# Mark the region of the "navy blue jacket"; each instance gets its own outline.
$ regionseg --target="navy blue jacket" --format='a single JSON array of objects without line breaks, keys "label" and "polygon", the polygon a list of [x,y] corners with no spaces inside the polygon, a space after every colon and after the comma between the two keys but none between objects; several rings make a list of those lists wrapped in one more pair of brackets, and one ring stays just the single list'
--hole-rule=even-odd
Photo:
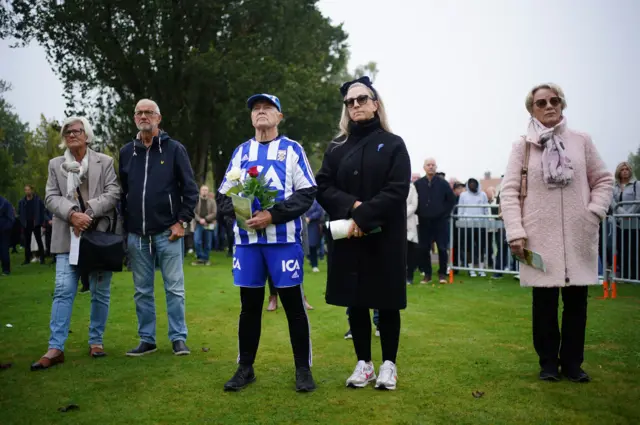
[{"label": "navy blue jacket", "polygon": [[417,213],[419,220],[432,220],[449,217],[454,207],[456,201],[455,196],[447,181],[435,175],[431,182],[425,177],[421,178],[414,183],[418,196],[418,204]]},{"label": "navy blue jacket", "polygon": [[147,149],[140,140],[136,139],[128,143],[120,150],[119,171],[122,189],[121,206],[121,213],[124,219],[124,228],[126,232],[142,235],[152,235],[164,232],[178,221],[189,223],[193,218],[198,195],[198,190],[186,149],[182,144],[172,138],[165,132],[161,131],[160,135],[154,138],[151,146]]},{"label": "navy blue jacket", "polygon": [[0,196],[0,231],[8,231],[12,229],[15,219],[13,205],[7,200],[4,197]]},{"label": "navy blue jacket", "polygon": [[[45,221],[45,207],[43,201],[35,194],[33,195],[34,207],[34,223],[30,223],[34,227],[38,227],[42,225]],[[26,204],[27,200],[25,196],[19,201],[18,208],[18,214],[21,225],[23,228],[27,228],[27,223]]]}]

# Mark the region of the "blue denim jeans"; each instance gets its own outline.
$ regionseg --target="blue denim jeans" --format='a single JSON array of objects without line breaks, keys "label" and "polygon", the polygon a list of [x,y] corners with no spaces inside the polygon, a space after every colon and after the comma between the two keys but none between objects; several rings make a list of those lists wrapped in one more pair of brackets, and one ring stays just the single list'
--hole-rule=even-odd
[{"label": "blue denim jeans", "polygon": [[[55,285],[50,324],[51,335],[50,333],[49,347],[64,351],[64,345],[68,336],[72,312],[72,307],[77,291],[80,274],[76,267],[69,264],[69,254],[57,254],[56,259],[56,266]],[[91,307],[89,331],[89,344],[102,344],[104,332],[109,310],[110,296],[110,285],[112,276],[112,272],[95,272],[89,274],[91,298]]]},{"label": "blue denim jeans", "polygon": [[155,259],[159,264],[163,279],[166,296],[169,329],[168,334],[170,341],[186,341],[187,335],[187,329],[185,319],[185,296],[183,266],[183,244],[181,239],[171,242],[168,238],[170,234],[169,230],[159,234],[148,236],[141,236],[130,233],[127,237],[135,290],[134,297],[138,322],[138,333],[141,341],[152,344],[156,344],[156,318],[154,293]]},{"label": "blue denim jeans", "polygon": [[194,242],[196,254],[197,259],[204,261],[209,261],[209,256],[213,246],[214,230],[210,230],[198,223],[196,226],[194,234]]}]

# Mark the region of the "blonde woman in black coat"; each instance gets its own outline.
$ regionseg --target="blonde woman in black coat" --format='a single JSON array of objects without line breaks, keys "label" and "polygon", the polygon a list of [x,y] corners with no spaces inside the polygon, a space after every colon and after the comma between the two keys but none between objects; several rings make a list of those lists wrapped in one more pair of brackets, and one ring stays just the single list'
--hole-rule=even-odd
[{"label": "blonde woman in black coat", "polygon": [[[348,387],[360,388],[376,380],[376,388],[394,390],[397,382],[396,357],[399,343],[400,325],[400,310],[406,308],[406,239],[407,235],[406,200],[409,190],[411,171],[409,156],[403,140],[390,132],[383,103],[367,76],[344,84],[341,89],[344,105],[338,138],[331,143],[325,154],[322,166],[316,177],[318,187],[317,200],[329,215],[331,220],[353,219],[347,239],[333,240],[328,231],[328,277],[326,295],[326,303],[349,308],[349,320],[358,362],[353,373],[346,381]],[[378,309],[383,362],[377,378],[371,356],[371,328],[370,309]],[[378,228],[382,231],[370,233]]]}]

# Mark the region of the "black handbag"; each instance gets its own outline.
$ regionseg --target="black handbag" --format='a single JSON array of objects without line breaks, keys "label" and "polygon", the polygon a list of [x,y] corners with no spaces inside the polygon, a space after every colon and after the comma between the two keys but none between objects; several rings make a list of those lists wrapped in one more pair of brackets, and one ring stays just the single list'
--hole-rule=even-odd
[{"label": "black handbag", "polygon": [[[113,218],[105,216],[93,220],[91,227],[82,233],[80,240],[78,263],[77,267],[84,273],[103,271],[118,272],[122,271],[125,253],[124,248],[124,237],[115,233],[117,218],[116,212],[114,208]],[[109,226],[106,232],[96,230],[98,222],[103,218],[109,220]],[[79,190],[77,190],[83,214],[86,210],[85,205]]]}]

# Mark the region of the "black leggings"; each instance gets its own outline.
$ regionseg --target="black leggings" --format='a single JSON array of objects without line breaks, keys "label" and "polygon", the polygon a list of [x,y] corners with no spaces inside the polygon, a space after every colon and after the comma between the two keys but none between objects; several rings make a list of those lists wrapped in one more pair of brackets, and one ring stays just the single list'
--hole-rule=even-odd
[{"label": "black leggings", "polygon": [[[292,348],[296,368],[301,367],[309,368],[311,364],[311,347],[309,323],[303,299],[302,290],[300,286],[285,288],[276,288],[287,317]],[[259,344],[261,329],[262,311],[265,293],[265,288],[248,288],[240,287],[241,303],[242,304],[239,323],[239,364],[248,366],[254,364]]]},{"label": "black leggings", "polygon": [[[349,307],[349,320],[354,346],[358,360],[362,360],[366,362],[371,361],[371,320],[368,308],[354,307]],[[383,362],[388,360],[395,364],[398,350],[401,323],[399,310],[389,310],[379,309],[379,322],[378,326],[380,333]]]}]

